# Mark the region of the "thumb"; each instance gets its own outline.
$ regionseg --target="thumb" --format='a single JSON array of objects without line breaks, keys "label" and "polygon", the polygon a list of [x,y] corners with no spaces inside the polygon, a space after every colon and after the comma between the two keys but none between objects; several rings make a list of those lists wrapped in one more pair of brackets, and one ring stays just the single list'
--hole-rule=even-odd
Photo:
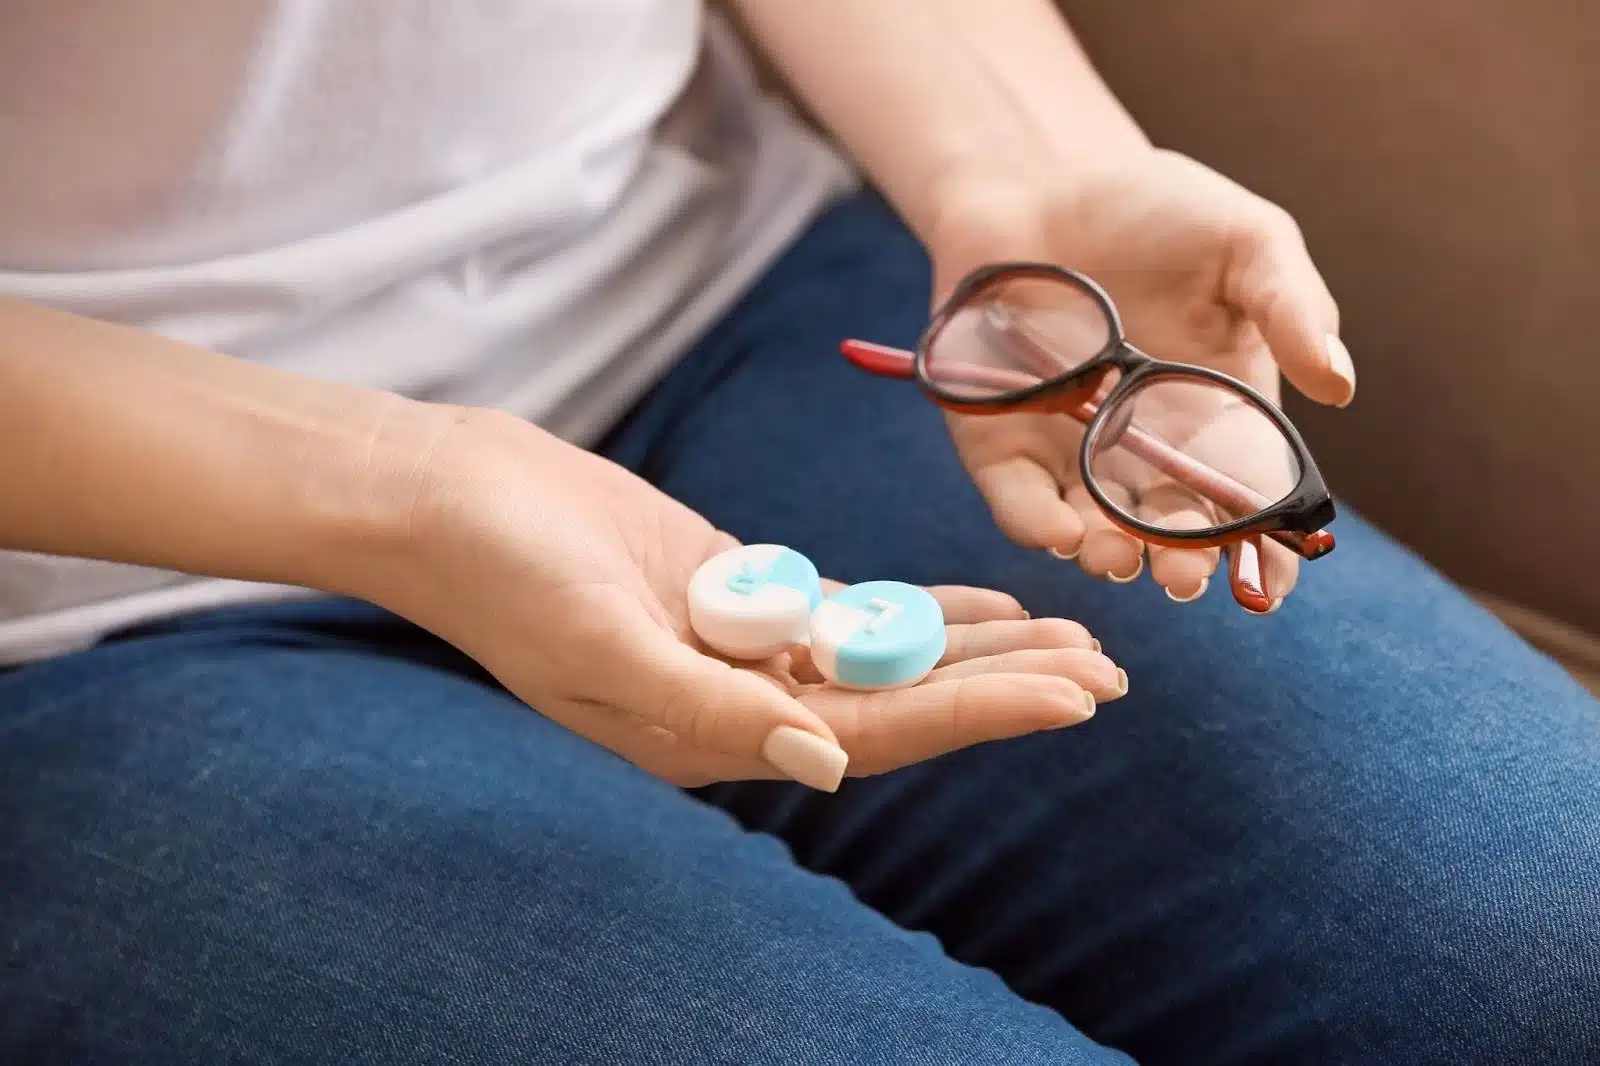
[{"label": "thumb", "polygon": [[620,656],[605,668],[597,686],[601,699],[643,723],[667,731],[684,743],[707,753],[761,760],[785,777],[829,793],[840,787],[849,759],[830,727],[818,716],[766,678],[697,652],[657,623],[640,607],[617,633]]},{"label": "thumb", "polygon": [[1272,206],[1261,223],[1240,237],[1243,243],[1226,284],[1230,302],[1257,326],[1280,369],[1296,389],[1316,402],[1344,408],[1353,398],[1356,385],[1354,368],[1348,351],[1338,336],[1339,316],[1337,305],[1311,258],[1300,231],[1292,217]]}]

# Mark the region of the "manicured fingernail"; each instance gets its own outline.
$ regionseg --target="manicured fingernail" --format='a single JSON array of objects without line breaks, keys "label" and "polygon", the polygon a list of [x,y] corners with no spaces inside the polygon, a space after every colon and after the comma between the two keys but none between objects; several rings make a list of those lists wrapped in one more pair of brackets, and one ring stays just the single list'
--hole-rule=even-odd
[{"label": "manicured fingernail", "polygon": [[1196,590],[1187,597],[1181,597],[1174,595],[1170,589],[1163,589],[1168,598],[1177,603],[1190,603],[1200,598],[1209,588],[1209,576],[1203,578]]},{"label": "manicured fingernail", "polygon": [[1126,671],[1121,668],[1117,668],[1117,674],[1119,689],[1119,695],[1126,695],[1129,690],[1129,680]]},{"label": "manicured fingernail", "polygon": [[842,782],[849,757],[844,750],[822,738],[793,726],[784,725],[774,728],[762,745],[762,757],[778,771],[794,781],[821,791],[835,792]]},{"label": "manicured fingernail", "polygon": [[1088,717],[1092,717],[1095,713],[1097,708],[1097,704],[1093,695],[1086,691],[1083,694]]},{"label": "manicured fingernail", "polygon": [[1064,552],[1054,547],[1046,549],[1050,555],[1059,560],[1066,561],[1071,561],[1076,559],[1079,553],[1079,549],[1075,549],[1069,554]]},{"label": "manicured fingernail", "polygon": [[1145,564],[1143,555],[1140,555],[1135,570],[1126,576],[1120,576],[1112,574],[1107,574],[1106,579],[1114,583],[1121,584],[1125,584],[1130,583],[1137,579],[1143,572]]},{"label": "manicured fingernail", "polygon": [[1260,617],[1264,617],[1272,614],[1279,610],[1284,601],[1284,597],[1279,597],[1272,600],[1267,609],[1259,611],[1247,608],[1251,614]]},{"label": "manicured fingernail", "polygon": [[1348,385],[1349,393],[1345,400],[1336,406],[1342,407],[1347,406],[1353,399],[1356,387],[1355,372],[1352,359],[1347,347],[1337,335],[1329,334],[1325,339],[1326,356],[1329,369]]}]

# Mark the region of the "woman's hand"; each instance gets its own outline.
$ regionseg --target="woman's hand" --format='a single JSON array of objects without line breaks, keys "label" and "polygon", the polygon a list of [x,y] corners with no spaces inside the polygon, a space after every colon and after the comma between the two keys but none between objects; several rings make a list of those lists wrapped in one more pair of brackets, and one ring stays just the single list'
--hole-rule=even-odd
[{"label": "woman's hand", "polygon": [[431,453],[413,511],[407,573],[377,599],[464,649],[528,704],[569,728],[676,784],[699,785],[720,780],[789,777],[823,790],[837,788],[847,752],[849,774],[874,774],[979,742],[1076,724],[1092,715],[1095,703],[1124,694],[1127,679],[1076,622],[1027,618],[1015,600],[999,593],[963,588],[934,589],[950,622],[947,658],[921,685],[900,691],[858,693],[826,686],[803,655],[738,667],[706,654],[688,624],[686,592],[698,565],[737,544],[698,515],[619,467],[508,416],[474,410],[460,414]]},{"label": "woman's hand", "polygon": [[699,564],[735,544],[699,516],[617,466],[508,415],[429,404],[262,367],[125,327],[0,299],[0,453],[29,456],[29,462],[0,464],[0,548],[109,560],[212,576],[301,586],[372,601],[423,626],[466,652],[540,712],[669,780],[687,785],[739,778],[787,777],[824,790],[836,788],[844,771],[877,773],[977,742],[1080,723],[1128,683],[1081,626],[1061,620],[1029,620],[1009,596],[969,589],[935,589],[949,621],[947,658],[918,687],[866,695],[827,687],[803,655],[738,668],[702,653],[687,623],[687,587]]},{"label": "woman's hand", "polygon": [[[1209,366],[1241,379],[1277,402],[1280,370],[1296,388],[1316,402],[1344,406],[1355,393],[1354,369],[1338,334],[1338,311],[1289,214],[1200,164],[1166,151],[1142,150],[1117,156],[1114,167],[1076,179],[1061,179],[1056,167],[957,170],[937,187],[934,221],[924,233],[935,263],[937,302],[971,269],[1000,260],[1039,260],[1076,268],[1104,285],[1119,308],[1130,342],[1159,359]],[[999,523],[1015,541],[1072,559],[1091,575],[1130,582],[1144,569],[1144,544],[1110,524],[1081,484],[1076,461],[1082,426],[1059,415],[1019,414],[1002,416],[950,416],[950,428],[957,448]],[[1254,463],[1277,447],[1277,438],[1257,440],[1263,419],[1225,420],[1224,405],[1206,409],[1205,390],[1195,390],[1196,400],[1180,410],[1140,410],[1139,416],[1169,440],[1205,450],[1205,461],[1244,479]],[[1192,499],[1113,467],[1105,476],[1124,504],[1148,520],[1204,523]],[[1180,602],[1199,597],[1218,563],[1219,552],[1150,548],[1153,578]],[[1266,545],[1265,576],[1270,595],[1280,601],[1294,586],[1299,560],[1271,541]]]}]

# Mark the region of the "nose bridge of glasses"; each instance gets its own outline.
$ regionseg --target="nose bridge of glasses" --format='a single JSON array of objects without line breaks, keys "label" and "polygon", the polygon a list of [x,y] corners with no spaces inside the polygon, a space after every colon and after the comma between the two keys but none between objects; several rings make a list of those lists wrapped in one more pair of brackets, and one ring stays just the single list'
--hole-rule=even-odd
[{"label": "nose bridge of glasses", "polygon": [[1124,339],[1116,341],[1110,360],[1127,374],[1141,373],[1149,369],[1154,369],[1160,361]]}]

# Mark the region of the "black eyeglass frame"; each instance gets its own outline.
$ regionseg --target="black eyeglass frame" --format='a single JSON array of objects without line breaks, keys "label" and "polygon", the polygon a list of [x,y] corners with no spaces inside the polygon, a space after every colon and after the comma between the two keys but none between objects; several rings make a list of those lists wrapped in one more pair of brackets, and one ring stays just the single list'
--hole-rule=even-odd
[{"label": "black eyeglass frame", "polygon": [[[1334,539],[1322,529],[1336,518],[1336,508],[1325,481],[1299,431],[1277,406],[1248,384],[1212,368],[1160,360],[1130,344],[1114,301],[1099,283],[1076,270],[1049,263],[1005,262],[982,267],[965,277],[936,312],[915,347],[913,369],[917,385],[944,409],[965,414],[1006,414],[1028,409],[1082,415],[1082,408],[1092,409],[1079,451],[1078,467],[1087,491],[1112,519],[1140,538],[1159,545],[1190,548],[1224,546],[1250,536],[1270,536],[1310,560],[1331,552]],[[1239,395],[1273,423],[1293,450],[1299,476],[1290,493],[1230,522],[1194,531],[1161,529],[1125,512],[1101,489],[1090,465],[1099,439],[1108,431],[1110,413],[1133,408],[1122,402],[1138,389],[1161,377],[1205,382]],[[1072,286],[1096,303],[1107,323],[1107,341],[1099,352],[1062,373],[1028,386],[977,399],[943,387],[929,371],[930,352],[950,320],[999,284],[1020,278],[1049,280]],[[1237,494],[1255,491],[1188,457],[1182,459],[1193,468],[1186,486],[1225,510],[1239,511]],[[1013,327],[990,324],[1003,335],[996,342],[1043,347]],[[1096,404],[1088,403],[1113,371],[1120,375],[1110,392]]]}]

